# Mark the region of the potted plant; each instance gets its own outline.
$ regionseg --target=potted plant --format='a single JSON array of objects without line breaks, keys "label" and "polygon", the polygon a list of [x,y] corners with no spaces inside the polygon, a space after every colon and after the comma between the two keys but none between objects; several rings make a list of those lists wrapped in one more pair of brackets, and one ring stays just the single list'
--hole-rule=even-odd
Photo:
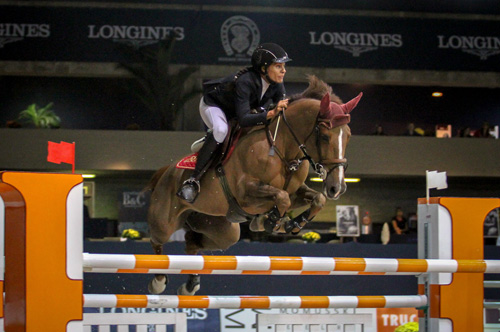
[{"label": "potted plant", "polygon": [[30,105],[24,110],[20,112],[18,119],[21,120],[25,120],[27,123],[32,124],[37,128],[60,128],[61,119],[55,113],[52,109],[53,103],[49,103],[44,107],[39,108],[36,103]]}]

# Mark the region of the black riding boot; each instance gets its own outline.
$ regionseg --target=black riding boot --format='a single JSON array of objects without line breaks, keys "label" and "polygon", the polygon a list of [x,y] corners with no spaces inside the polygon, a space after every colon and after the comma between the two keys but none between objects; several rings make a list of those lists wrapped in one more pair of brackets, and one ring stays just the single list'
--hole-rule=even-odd
[{"label": "black riding boot", "polygon": [[186,180],[178,191],[177,196],[185,200],[190,203],[194,202],[200,190],[200,180],[203,175],[209,167],[214,158],[217,154],[216,152],[221,144],[216,141],[212,133],[208,133],[207,137],[205,142],[198,153],[197,160],[194,171],[190,178]]}]

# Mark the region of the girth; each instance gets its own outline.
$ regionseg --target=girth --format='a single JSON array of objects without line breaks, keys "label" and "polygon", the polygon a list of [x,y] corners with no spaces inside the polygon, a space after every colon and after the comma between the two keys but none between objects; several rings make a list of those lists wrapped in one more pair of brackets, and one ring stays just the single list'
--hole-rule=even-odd
[{"label": "girth", "polygon": [[227,220],[234,223],[238,223],[249,222],[253,220],[258,215],[253,215],[246,212],[242,209],[236,199],[232,193],[227,180],[222,164],[218,164],[215,169],[215,172],[219,180],[227,201],[229,206],[226,216]]}]

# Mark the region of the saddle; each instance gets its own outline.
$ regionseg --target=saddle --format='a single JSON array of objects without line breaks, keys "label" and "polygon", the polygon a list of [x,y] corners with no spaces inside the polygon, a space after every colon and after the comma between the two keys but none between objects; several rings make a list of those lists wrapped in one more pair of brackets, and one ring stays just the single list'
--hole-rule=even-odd
[{"label": "saddle", "polygon": [[[241,137],[252,131],[253,128],[241,128],[235,119],[234,120],[229,121],[229,129],[228,134],[221,147],[221,148],[216,151],[216,155],[211,163],[210,169],[217,165],[221,164],[224,165],[228,161],[233,152],[236,145]],[[187,156],[182,159],[176,164],[176,168],[183,169],[187,169],[194,170],[196,164],[198,152],[192,154]]]}]

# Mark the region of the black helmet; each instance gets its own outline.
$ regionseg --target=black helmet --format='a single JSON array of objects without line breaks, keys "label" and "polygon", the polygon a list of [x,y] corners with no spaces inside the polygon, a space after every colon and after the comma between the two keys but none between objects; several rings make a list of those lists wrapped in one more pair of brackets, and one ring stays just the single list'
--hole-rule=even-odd
[{"label": "black helmet", "polygon": [[260,73],[264,74],[266,73],[261,71],[262,65],[266,68],[273,63],[285,63],[292,60],[288,56],[288,55],[284,49],[278,45],[273,43],[264,43],[257,47],[253,53],[251,58],[253,68]]}]

